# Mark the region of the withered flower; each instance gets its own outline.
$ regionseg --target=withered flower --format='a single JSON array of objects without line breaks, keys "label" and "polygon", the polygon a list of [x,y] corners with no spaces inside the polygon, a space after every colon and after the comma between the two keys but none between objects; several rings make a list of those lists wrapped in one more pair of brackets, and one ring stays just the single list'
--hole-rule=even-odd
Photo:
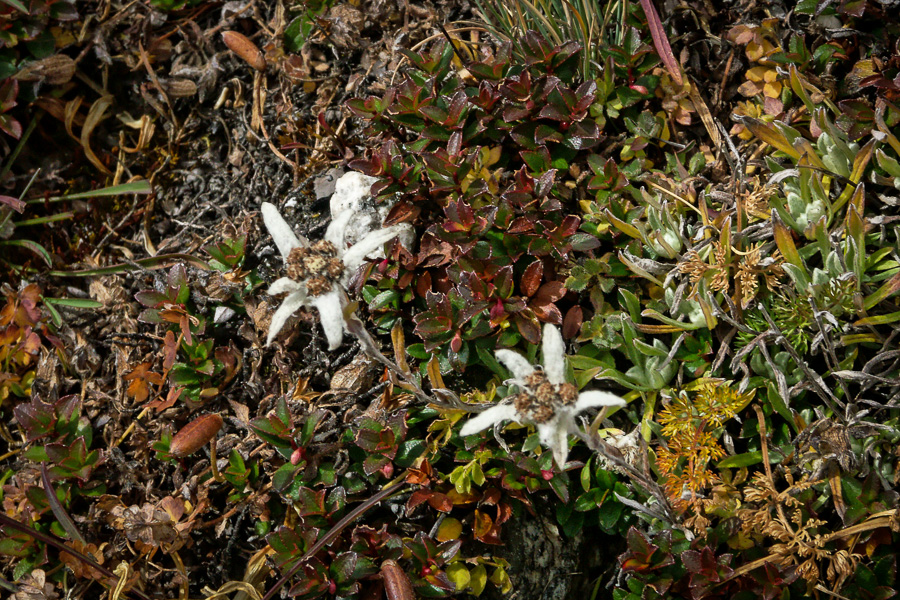
[{"label": "withered flower", "polygon": [[775,250],[770,256],[763,258],[761,254],[761,243],[755,243],[743,256],[739,265],[736,278],[741,283],[742,293],[742,306],[746,307],[755,296],[758,288],[758,277],[762,277],[770,291],[776,290],[780,285],[780,280],[785,275],[782,266],[784,260],[779,250]]},{"label": "withered flower", "polygon": [[697,250],[692,249],[685,253],[684,259],[677,266],[678,271],[689,276],[691,283],[695,285],[691,296],[696,295],[697,284],[710,271],[714,272],[709,284],[710,289],[717,292],[724,292],[728,290],[728,266],[726,262],[727,248],[717,241],[713,241],[712,248],[715,263],[711,266],[702,258]]},{"label": "withered flower", "polygon": [[44,570],[40,569],[36,569],[24,576],[22,580],[18,583],[18,591],[11,596],[11,600],[57,600],[59,596],[53,583],[48,581]]},{"label": "withered flower", "polygon": [[[770,256],[762,257],[762,244],[756,242],[745,253],[731,248],[733,252],[741,257],[736,269],[734,280],[740,284],[742,306],[747,307],[758,291],[759,277],[763,278],[769,291],[775,291],[780,285],[779,279],[784,276],[783,264],[784,260],[779,250],[775,250]],[[730,288],[729,275],[728,248],[717,241],[713,241],[711,247],[714,263],[709,265],[696,250],[692,249],[685,253],[684,259],[678,264],[677,269],[680,273],[687,274],[694,287],[690,296],[695,296],[699,282],[710,272],[709,289],[715,292],[727,293]]]}]

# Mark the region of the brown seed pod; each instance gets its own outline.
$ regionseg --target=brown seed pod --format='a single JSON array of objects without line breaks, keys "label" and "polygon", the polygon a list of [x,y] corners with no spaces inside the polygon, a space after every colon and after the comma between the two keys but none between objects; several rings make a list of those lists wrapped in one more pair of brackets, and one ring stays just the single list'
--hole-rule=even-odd
[{"label": "brown seed pod", "polygon": [[198,90],[197,85],[192,81],[188,79],[177,78],[173,78],[168,80],[159,82],[167,95],[172,98],[180,98],[194,96]]},{"label": "brown seed pod", "polygon": [[251,41],[245,36],[237,32],[231,31],[226,31],[222,33],[222,39],[228,48],[255,69],[261,72],[265,72],[266,68],[266,61],[263,52]]},{"label": "brown seed pod", "polygon": [[383,579],[385,590],[385,596],[387,600],[416,600],[410,580],[407,575],[394,560],[384,560],[381,566],[381,574]]},{"label": "brown seed pod", "polygon": [[174,457],[181,458],[188,456],[204,446],[216,435],[223,425],[223,419],[217,414],[212,413],[201,416],[184,426],[173,438],[170,445],[169,453]]},{"label": "brown seed pod", "polygon": [[68,82],[74,76],[76,69],[76,64],[72,58],[63,54],[58,54],[36,61],[30,63],[15,75],[16,79],[23,81],[43,81],[51,85],[60,85]]}]

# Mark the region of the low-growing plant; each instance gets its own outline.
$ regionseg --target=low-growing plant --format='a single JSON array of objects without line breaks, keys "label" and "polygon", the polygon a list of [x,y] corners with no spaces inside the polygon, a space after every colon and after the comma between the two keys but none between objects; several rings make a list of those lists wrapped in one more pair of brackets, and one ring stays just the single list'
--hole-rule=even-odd
[{"label": "low-growing plant", "polygon": [[[198,405],[219,393],[222,388],[230,382],[239,369],[242,358],[233,344],[216,347],[215,339],[201,339],[206,333],[208,319],[190,302],[191,292],[184,266],[180,264],[171,268],[167,277],[164,291],[146,290],[138,293],[135,298],[145,307],[138,319],[153,324],[168,324],[169,335],[165,337],[165,356],[163,366],[173,390],[166,402],[170,404],[182,394],[185,401],[192,405]],[[144,362],[125,377],[132,382],[128,391],[139,401],[145,401],[149,395],[149,384],[161,386],[165,377],[150,370],[153,362]],[[239,263],[239,257],[228,258],[218,248],[212,250],[224,259],[233,262],[236,267]]]},{"label": "low-growing plant", "polygon": [[10,288],[7,283],[2,289],[6,301],[0,315],[0,332],[2,332],[2,344],[0,344],[0,365],[2,369],[0,376],[0,406],[7,407],[12,397],[24,399],[30,397],[30,390],[35,374],[37,360],[44,343],[40,333],[43,328],[43,317],[39,306],[41,291],[37,285],[32,284],[17,292]]},{"label": "low-growing plant", "polygon": [[[10,112],[17,105],[20,92],[20,84],[14,76],[19,70],[20,65],[30,58],[42,59],[52,54],[55,48],[55,40],[49,26],[52,22],[61,22],[72,21],[78,18],[74,2],[70,0],[32,0],[27,6],[18,0],[9,0],[0,7],[0,130],[18,141],[23,135],[23,127],[15,114]],[[29,93],[26,97],[26,101],[33,99],[33,95]]]},{"label": "low-growing plant", "polygon": [[[524,39],[527,68],[513,67],[509,45],[499,47],[492,59],[467,65],[473,81],[463,81],[452,67],[452,47],[439,43],[426,52],[408,55],[414,66],[403,83],[380,99],[352,100],[348,106],[388,140],[368,158],[352,165],[381,180],[372,191],[394,203],[388,221],[410,221],[427,224],[417,256],[396,255],[368,273],[380,281],[367,292],[375,310],[387,313],[381,320],[389,325],[411,300],[419,306],[413,317],[427,350],[442,348],[448,361],[461,367],[481,359],[497,342],[503,347],[539,342],[541,321],[561,324],[563,312],[559,305],[565,295],[560,275],[577,256],[599,246],[578,217],[559,212],[582,198],[571,185],[585,160],[595,172],[596,189],[623,185],[611,166],[589,151],[602,139],[599,116],[588,115],[592,106],[605,101],[594,81],[570,87],[579,50],[575,44],[553,47],[532,31]],[[611,71],[606,77],[610,85],[615,75]],[[398,279],[384,276],[396,272]]]}]

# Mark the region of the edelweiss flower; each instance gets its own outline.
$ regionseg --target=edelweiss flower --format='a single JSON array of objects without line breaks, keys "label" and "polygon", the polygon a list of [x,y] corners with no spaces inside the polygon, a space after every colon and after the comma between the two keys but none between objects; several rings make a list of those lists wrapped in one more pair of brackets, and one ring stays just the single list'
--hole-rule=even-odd
[{"label": "edelweiss flower", "polygon": [[575,416],[588,408],[606,406],[621,406],[626,403],[623,399],[609,392],[597,391],[578,392],[575,386],[565,381],[565,349],[561,335],[554,325],[548,324],[544,326],[542,347],[543,369],[539,371],[521,355],[509,350],[497,350],[495,355],[514,375],[512,381],[521,391],[510,398],[511,402],[500,403],[466,422],[460,432],[462,436],[471,435],[504,421],[512,421],[536,426],[542,444],[551,449],[555,463],[562,469],[566,462],[568,451],[567,435],[577,430]]},{"label": "edelweiss flower", "polygon": [[267,291],[271,295],[288,294],[272,318],[267,337],[267,344],[271,343],[292,314],[304,306],[316,307],[331,351],[340,346],[345,328],[343,311],[347,303],[345,287],[366,256],[376,250],[403,231],[403,224],[372,231],[357,243],[345,250],[342,245],[343,233],[340,223],[332,224],[325,239],[311,244],[308,240],[295,234],[290,226],[279,213],[275,206],[264,202],[261,207],[264,222],[286,264],[287,276],[276,280]]}]

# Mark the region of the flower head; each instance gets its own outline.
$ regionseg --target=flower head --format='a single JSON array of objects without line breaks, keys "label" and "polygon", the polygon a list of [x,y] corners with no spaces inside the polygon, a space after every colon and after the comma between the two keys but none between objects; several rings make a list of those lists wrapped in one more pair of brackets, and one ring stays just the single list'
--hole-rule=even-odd
[{"label": "flower head", "polygon": [[270,295],[288,294],[273,316],[267,336],[267,344],[271,343],[290,317],[302,307],[313,306],[318,310],[322,325],[331,350],[336,349],[341,343],[345,329],[343,312],[348,302],[345,287],[366,256],[403,231],[403,226],[393,226],[372,231],[357,243],[346,249],[342,248],[343,233],[338,222],[336,227],[330,227],[326,239],[311,243],[301,236],[296,235],[274,206],[264,202],[261,207],[264,222],[285,262],[287,275],[273,282],[268,291]]},{"label": "flower head", "polygon": [[587,391],[579,393],[576,387],[565,380],[565,347],[560,333],[554,325],[546,324],[543,331],[542,360],[543,369],[539,370],[520,354],[509,350],[497,350],[495,355],[513,374],[512,383],[520,390],[507,401],[494,406],[471,419],[463,426],[460,432],[463,436],[471,435],[504,421],[511,421],[533,425],[537,428],[541,443],[552,451],[554,460],[561,469],[566,464],[568,450],[568,434],[577,430],[575,416],[588,408],[604,406],[621,406],[625,404],[624,400],[612,393],[599,391]]}]

